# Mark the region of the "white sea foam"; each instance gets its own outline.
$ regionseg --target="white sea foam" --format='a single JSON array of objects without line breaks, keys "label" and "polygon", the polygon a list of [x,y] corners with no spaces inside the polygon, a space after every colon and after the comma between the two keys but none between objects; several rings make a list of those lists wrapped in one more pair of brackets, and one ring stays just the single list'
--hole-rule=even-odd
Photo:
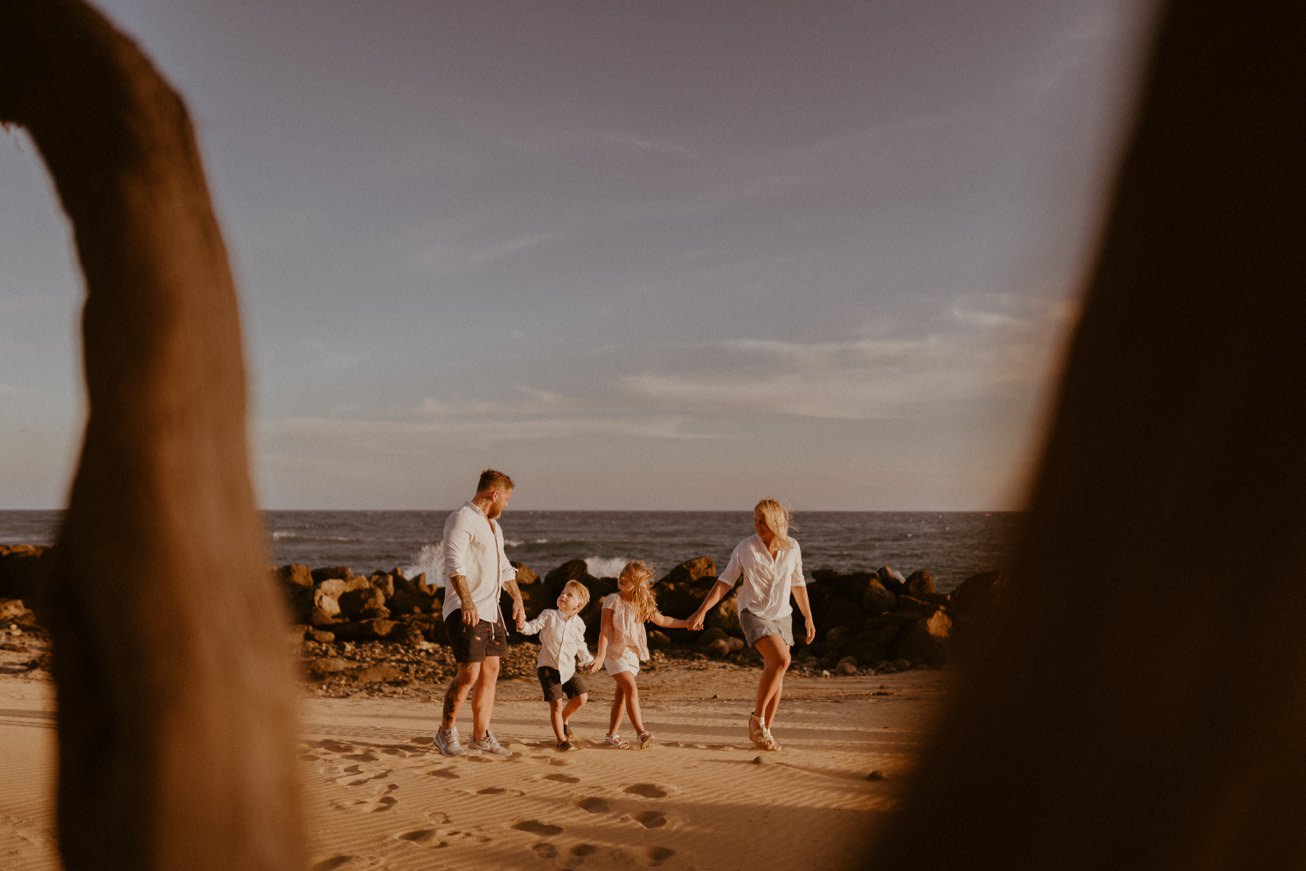
[{"label": "white sea foam", "polygon": [[445,583],[442,570],[443,563],[442,556],[442,544],[427,544],[423,546],[412,564],[402,567],[403,574],[410,579],[421,573],[425,573],[429,584],[442,588]]},{"label": "white sea foam", "polygon": [[591,556],[584,559],[589,574],[595,577],[617,577],[630,559],[619,557],[609,558],[605,557]]}]

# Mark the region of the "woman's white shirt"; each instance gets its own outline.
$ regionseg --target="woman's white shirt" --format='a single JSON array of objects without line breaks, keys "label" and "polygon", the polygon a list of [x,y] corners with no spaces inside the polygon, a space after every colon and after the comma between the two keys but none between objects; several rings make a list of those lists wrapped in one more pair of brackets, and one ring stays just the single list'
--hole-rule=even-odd
[{"label": "woman's white shirt", "polygon": [[755,534],[740,542],[735,548],[725,569],[717,579],[732,586],[742,579],[738,596],[738,607],[766,620],[778,620],[792,615],[790,598],[793,587],[805,587],[800,546],[792,538],[790,547],[780,551],[773,557],[759,536]]}]

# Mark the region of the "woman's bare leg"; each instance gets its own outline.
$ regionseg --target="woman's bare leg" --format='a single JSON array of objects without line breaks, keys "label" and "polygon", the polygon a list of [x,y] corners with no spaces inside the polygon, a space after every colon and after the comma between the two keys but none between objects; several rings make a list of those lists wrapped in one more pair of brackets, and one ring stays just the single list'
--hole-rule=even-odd
[{"label": "woman's bare leg", "polygon": [[784,677],[791,661],[789,649],[783,638],[777,635],[769,635],[758,639],[754,646],[764,657],[764,669],[758,685],[755,713],[761,720],[764,727],[769,730],[776,713],[781,697]]}]

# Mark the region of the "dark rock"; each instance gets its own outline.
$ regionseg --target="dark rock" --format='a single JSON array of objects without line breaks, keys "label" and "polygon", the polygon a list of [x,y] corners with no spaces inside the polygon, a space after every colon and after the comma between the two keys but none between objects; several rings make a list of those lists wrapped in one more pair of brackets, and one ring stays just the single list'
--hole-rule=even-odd
[{"label": "dark rock", "polygon": [[16,598],[28,600],[39,606],[35,601],[44,587],[53,565],[54,550],[45,546],[21,545],[0,545],[0,598]]},{"label": "dark rock", "polygon": [[539,575],[531,568],[513,560],[512,565],[517,568],[516,582],[520,585],[527,585],[536,583],[539,579]]},{"label": "dark rock", "polygon": [[944,664],[947,659],[947,644],[953,623],[946,613],[940,611],[927,618],[923,618],[907,625],[890,647],[890,652],[895,658],[909,660],[918,659],[936,667]]},{"label": "dark rock", "polygon": [[394,578],[391,574],[385,573],[377,573],[370,576],[369,580],[372,586],[383,594],[383,601],[394,597]]},{"label": "dark rock", "polygon": [[929,571],[923,570],[918,570],[910,575],[906,582],[907,592],[912,595],[920,597],[924,594],[930,594],[935,592],[935,580],[933,576]]},{"label": "dark rock", "polygon": [[906,580],[901,573],[889,566],[885,565],[876,570],[875,575],[879,582],[890,592],[897,595],[907,592]]},{"label": "dark rock", "polygon": [[318,584],[328,580],[334,579],[347,580],[352,579],[355,575],[351,567],[324,567],[311,570],[311,575],[314,583]]},{"label": "dark rock", "polygon": [[306,640],[310,640],[319,643],[329,643],[335,640],[335,636],[332,632],[310,627],[305,629],[304,636]]},{"label": "dark rock", "polygon": [[311,588],[314,583],[311,570],[308,566],[301,564],[287,564],[274,569],[274,576],[278,582],[290,587],[301,588]]},{"label": "dark rock", "polygon": [[854,675],[857,673],[858,665],[857,659],[853,657],[845,657],[836,662],[835,673],[843,675]]},{"label": "dark rock", "polygon": [[929,616],[942,609],[939,604],[909,595],[898,596],[898,612]]},{"label": "dark rock", "polygon": [[714,658],[724,658],[731,653],[731,648],[729,642],[723,638],[716,638],[702,647],[708,654]]},{"label": "dark rock", "polygon": [[966,579],[952,592],[952,605],[956,610],[968,613],[976,613],[986,606],[987,602],[1002,590],[1006,580],[1005,573],[995,570],[974,575]]},{"label": "dark rock", "polygon": [[346,619],[354,620],[389,617],[390,612],[385,606],[385,598],[383,590],[368,584],[360,588],[349,589],[342,593],[338,599],[341,615]]},{"label": "dark rock", "polygon": [[707,556],[700,556],[683,562],[668,572],[663,578],[658,581],[658,585],[691,583],[710,578],[714,583],[717,575],[714,561]]},{"label": "dark rock", "polygon": [[893,610],[897,605],[897,597],[891,592],[875,577],[870,577],[868,581],[861,600],[861,605],[864,612],[869,615],[874,615]]}]

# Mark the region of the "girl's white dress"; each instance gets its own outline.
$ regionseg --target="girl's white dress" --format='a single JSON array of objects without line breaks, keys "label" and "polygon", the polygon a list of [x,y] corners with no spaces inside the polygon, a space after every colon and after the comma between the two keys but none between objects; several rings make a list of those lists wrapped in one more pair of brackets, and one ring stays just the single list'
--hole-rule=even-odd
[{"label": "girl's white dress", "polygon": [[645,625],[637,617],[633,604],[623,600],[619,593],[611,593],[603,599],[603,609],[612,611],[613,634],[605,655],[604,668],[611,676],[624,672],[637,674],[640,669],[640,662],[649,660]]}]

